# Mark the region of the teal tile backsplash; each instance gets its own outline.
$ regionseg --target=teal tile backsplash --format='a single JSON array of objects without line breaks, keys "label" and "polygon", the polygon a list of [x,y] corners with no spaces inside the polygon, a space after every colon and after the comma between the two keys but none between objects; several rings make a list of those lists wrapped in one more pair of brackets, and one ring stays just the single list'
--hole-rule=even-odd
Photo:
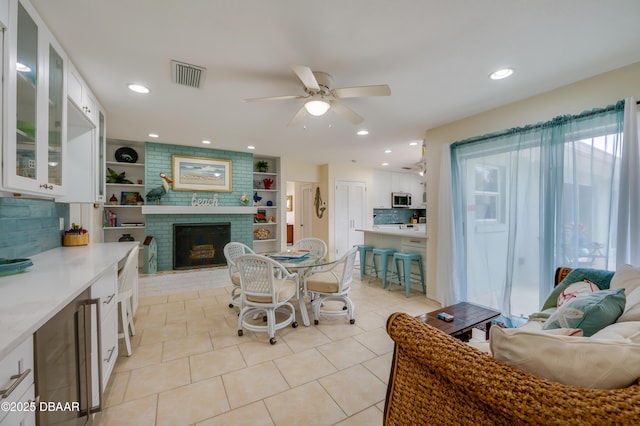
[{"label": "teal tile backsplash", "polygon": [[0,258],[18,258],[27,257],[54,248],[61,246],[61,233],[59,229],[59,217],[65,218],[65,223],[69,223],[69,205],[64,203],[55,203],[54,201],[0,197]]}]

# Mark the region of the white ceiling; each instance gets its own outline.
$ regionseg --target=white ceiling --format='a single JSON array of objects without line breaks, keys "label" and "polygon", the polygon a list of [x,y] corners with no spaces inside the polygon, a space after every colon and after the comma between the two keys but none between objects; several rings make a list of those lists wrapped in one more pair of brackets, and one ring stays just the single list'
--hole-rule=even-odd
[{"label": "white ceiling", "polygon": [[[317,164],[355,161],[360,165],[378,168],[387,160],[392,171],[420,160],[420,146],[409,146],[410,141],[422,141],[425,130],[617,68],[640,61],[640,0],[492,0],[474,1],[452,0],[181,0],[31,0],[106,109],[108,138],[147,141],[149,132],[159,133],[158,142],[199,146],[204,138],[212,141],[210,148],[246,151],[249,144],[256,147],[254,153],[286,156]],[[333,75],[335,87],[389,84],[392,96],[351,99],[342,101],[366,119],[356,127],[330,111],[324,117],[306,117],[304,126],[286,127],[303,102],[299,100],[244,104],[244,98],[305,93],[290,67],[299,63]],[[171,83],[169,62],[173,59],[207,68],[205,79],[199,90]],[[487,74],[506,65],[517,70],[509,80],[490,81]],[[126,88],[132,82],[143,83],[152,89],[149,95],[135,94]],[[364,138],[355,134],[362,127],[371,132]]]}]

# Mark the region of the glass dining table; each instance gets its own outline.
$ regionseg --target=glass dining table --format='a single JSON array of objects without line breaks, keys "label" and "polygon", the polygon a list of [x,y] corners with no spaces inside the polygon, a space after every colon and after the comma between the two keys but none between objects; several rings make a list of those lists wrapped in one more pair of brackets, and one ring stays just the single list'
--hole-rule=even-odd
[{"label": "glass dining table", "polygon": [[313,253],[303,252],[281,252],[277,253],[268,253],[266,255],[279,263],[292,273],[297,272],[298,276],[297,296],[303,323],[306,327],[310,325],[309,317],[304,297],[304,278],[311,270],[315,268],[333,264],[340,260],[340,257],[334,254],[329,254],[322,256]]}]

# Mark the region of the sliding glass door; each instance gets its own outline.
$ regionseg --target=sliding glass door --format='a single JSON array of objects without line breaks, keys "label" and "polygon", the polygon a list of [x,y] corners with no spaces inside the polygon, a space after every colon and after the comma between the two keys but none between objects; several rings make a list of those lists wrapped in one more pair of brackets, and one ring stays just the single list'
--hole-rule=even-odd
[{"label": "sliding glass door", "polygon": [[552,287],[554,270],[559,265],[615,269],[615,236],[619,179],[623,104],[598,111],[592,111],[579,116],[561,117],[550,122],[457,143],[452,146],[452,176],[455,231],[460,248],[456,254],[456,267],[463,271],[458,292],[460,299],[499,309],[506,317],[523,318],[538,310]]}]

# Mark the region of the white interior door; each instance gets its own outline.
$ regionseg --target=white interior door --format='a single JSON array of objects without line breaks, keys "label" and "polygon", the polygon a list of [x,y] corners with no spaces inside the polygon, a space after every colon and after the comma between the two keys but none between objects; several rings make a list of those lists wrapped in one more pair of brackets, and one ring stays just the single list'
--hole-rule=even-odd
[{"label": "white interior door", "polygon": [[312,194],[311,196],[312,189],[312,185],[301,185],[302,201],[300,206],[301,212],[300,216],[301,218],[301,225],[300,223],[301,234],[299,239],[303,238],[312,237]]},{"label": "white interior door", "polygon": [[335,240],[336,254],[340,256],[347,252],[350,248],[357,244],[362,244],[364,240],[363,232],[357,231],[355,229],[362,229],[366,222],[366,184],[363,182],[337,181],[335,195]]}]

